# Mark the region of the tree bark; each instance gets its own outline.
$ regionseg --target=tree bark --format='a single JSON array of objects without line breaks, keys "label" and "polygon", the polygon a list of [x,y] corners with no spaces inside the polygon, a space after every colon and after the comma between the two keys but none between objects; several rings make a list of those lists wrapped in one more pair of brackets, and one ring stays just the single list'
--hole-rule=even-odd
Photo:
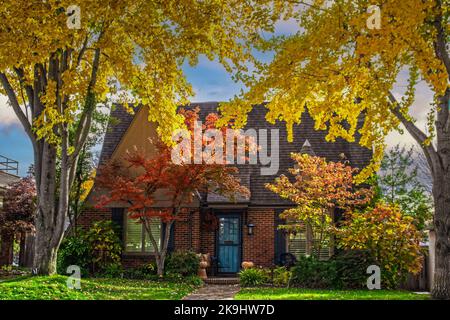
[{"label": "tree bark", "polygon": [[146,218],[141,218],[144,225],[145,230],[150,239],[155,251],[155,257],[157,268],[157,274],[160,278],[164,276],[165,266],[165,261],[167,254],[168,246],[170,237],[170,233],[171,227],[173,223],[173,220],[165,224],[164,236],[161,242],[161,247],[159,248],[156,240],[154,236],[151,231],[151,228],[149,224],[150,220]]},{"label": "tree bark", "polygon": [[436,237],[435,264],[435,269],[434,282],[432,288],[432,296],[436,299],[450,299],[450,130],[449,125],[450,121],[449,111],[450,93],[450,89],[447,89],[445,96],[439,98],[439,108],[437,114],[436,128],[437,148],[438,159],[433,164],[432,168],[434,181],[433,186],[433,195],[435,207],[434,224]]},{"label": "tree bark", "polygon": [[[42,151],[42,161],[36,161],[36,175],[39,179],[40,183],[37,187],[38,197],[36,223],[36,230],[35,251],[33,265],[33,270],[35,274],[51,275],[56,273],[56,256],[62,238],[63,226],[60,221],[65,218],[65,212],[61,213],[57,204],[65,200],[63,199],[56,199],[57,190],[56,181],[56,147],[45,142],[39,142]],[[41,163],[41,167],[37,167],[37,163]]]},{"label": "tree bark", "polygon": [[0,266],[7,265],[11,265],[13,261],[13,249],[14,235],[8,232],[2,231],[4,232],[0,232],[0,238],[1,236],[0,243],[1,243],[0,250]]},{"label": "tree bark", "polygon": [[432,287],[432,296],[436,299],[450,299],[450,175],[447,168],[447,173],[435,180],[433,189],[433,193],[435,205],[434,225],[436,237],[435,252],[435,270],[434,279]]}]

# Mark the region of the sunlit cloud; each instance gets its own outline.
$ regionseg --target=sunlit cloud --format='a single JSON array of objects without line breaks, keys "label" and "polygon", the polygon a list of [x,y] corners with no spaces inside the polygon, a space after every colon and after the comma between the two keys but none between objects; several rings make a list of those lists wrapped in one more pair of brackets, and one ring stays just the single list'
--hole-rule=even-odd
[{"label": "sunlit cloud", "polygon": [[19,121],[16,116],[12,108],[8,103],[8,100],[6,96],[4,96],[0,95],[0,130],[5,130],[12,127],[12,126],[16,126],[20,125]]}]

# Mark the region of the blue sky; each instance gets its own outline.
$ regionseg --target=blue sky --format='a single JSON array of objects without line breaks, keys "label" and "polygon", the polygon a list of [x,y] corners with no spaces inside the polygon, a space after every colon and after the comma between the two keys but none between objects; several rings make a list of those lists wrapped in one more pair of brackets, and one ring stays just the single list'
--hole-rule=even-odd
[{"label": "blue sky", "polygon": [[[192,100],[193,102],[208,101],[225,101],[238,94],[243,87],[242,84],[234,82],[231,77],[219,63],[209,60],[205,58],[201,58],[198,65],[194,67],[185,66],[184,69],[186,75],[193,87],[196,95]],[[0,95],[0,154],[13,159],[19,161],[20,175],[25,175],[30,165],[33,161],[32,146],[25,133],[21,127],[12,109],[8,106],[6,97]],[[432,101],[432,95],[429,89],[422,83],[417,86],[417,93],[416,100],[411,109],[411,114],[417,119],[417,123],[423,128],[426,122],[426,113],[428,104]],[[414,140],[407,134],[401,135],[397,133],[391,133],[387,138],[388,145],[393,145],[397,143],[408,144],[412,144]],[[296,26],[290,21],[278,23],[276,34],[288,34],[296,31]],[[404,85],[400,78],[399,86],[394,89],[394,94],[399,98],[404,90]],[[270,60],[271,54],[258,55],[259,59]]]}]

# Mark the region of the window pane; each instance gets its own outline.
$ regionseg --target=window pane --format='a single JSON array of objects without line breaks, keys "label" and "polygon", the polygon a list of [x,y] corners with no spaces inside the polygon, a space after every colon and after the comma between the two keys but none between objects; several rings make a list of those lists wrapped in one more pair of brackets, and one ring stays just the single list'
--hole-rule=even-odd
[{"label": "window pane", "polygon": [[289,252],[296,256],[298,258],[299,256],[306,255],[306,244],[307,246],[306,237],[306,232],[307,231],[303,230],[293,234],[292,232],[289,236]]},{"label": "window pane", "polygon": [[126,230],[126,242],[125,251],[128,252],[141,252],[142,250],[142,228],[143,228],[142,224],[136,222],[136,220],[128,217],[126,219],[127,223]]},{"label": "window pane", "polygon": [[[153,236],[157,242],[158,244],[158,248],[162,247],[161,246],[161,224],[160,219],[156,218],[155,218],[151,220],[150,227]],[[147,252],[151,253],[155,251],[153,245],[150,240],[149,236],[145,233],[145,252]]]}]

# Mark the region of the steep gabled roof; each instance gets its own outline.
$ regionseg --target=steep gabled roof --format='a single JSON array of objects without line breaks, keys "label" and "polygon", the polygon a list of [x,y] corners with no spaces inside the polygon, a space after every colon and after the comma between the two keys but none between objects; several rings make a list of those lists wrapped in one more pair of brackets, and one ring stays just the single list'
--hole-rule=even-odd
[{"label": "steep gabled roof", "polygon": [[[281,174],[288,174],[288,169],[295,164],[289,155],[293,152],[300,152],[307,139],[306,149],[313,150],[315,155],[325,158],[330,161],[340,161],[345,157],[353,167],[364,168],[369,162],[372,156],[372,151],[362,147],[356,143],[350,143],[342,139],[337,139],[335,143],[325,141],[326,131],[314,131],[314,121],[306,111],[303,115],[301,125],[294,125],[294,140],[291,144],[287,140],[286,124],[279,122],[273,125],[266,121],[265,116],[267,110],[262,104],[253,108],[248,117],[248,121],[245,129],[252,128],[256,130],[265,129],[270,133],[271,129],[279,129],[279,171],[274,175],[261,175],[261,165],[238,165],[242,184],[250,188],[251,194],[249,201],[251,205],[268,205],[272,206],[281,205],[289,205],[290,203],[280,198],[275,194],[265,188],[265,184],[271,182]],[[124,134],[132,123],[133,117],[119,106],[111,112],[111,116],[119,120],[119,123],[110,122],[104,141],[100,159],[100,164],[111,157]],[[200,118],[204,119],[209,113],[217,112],[218,102],[206,102],[204,103],[194,103],[186,108],[200,106]],[[210,193],[205,199],[210,203],[222,203],[227,202],[225,198]]]}]

